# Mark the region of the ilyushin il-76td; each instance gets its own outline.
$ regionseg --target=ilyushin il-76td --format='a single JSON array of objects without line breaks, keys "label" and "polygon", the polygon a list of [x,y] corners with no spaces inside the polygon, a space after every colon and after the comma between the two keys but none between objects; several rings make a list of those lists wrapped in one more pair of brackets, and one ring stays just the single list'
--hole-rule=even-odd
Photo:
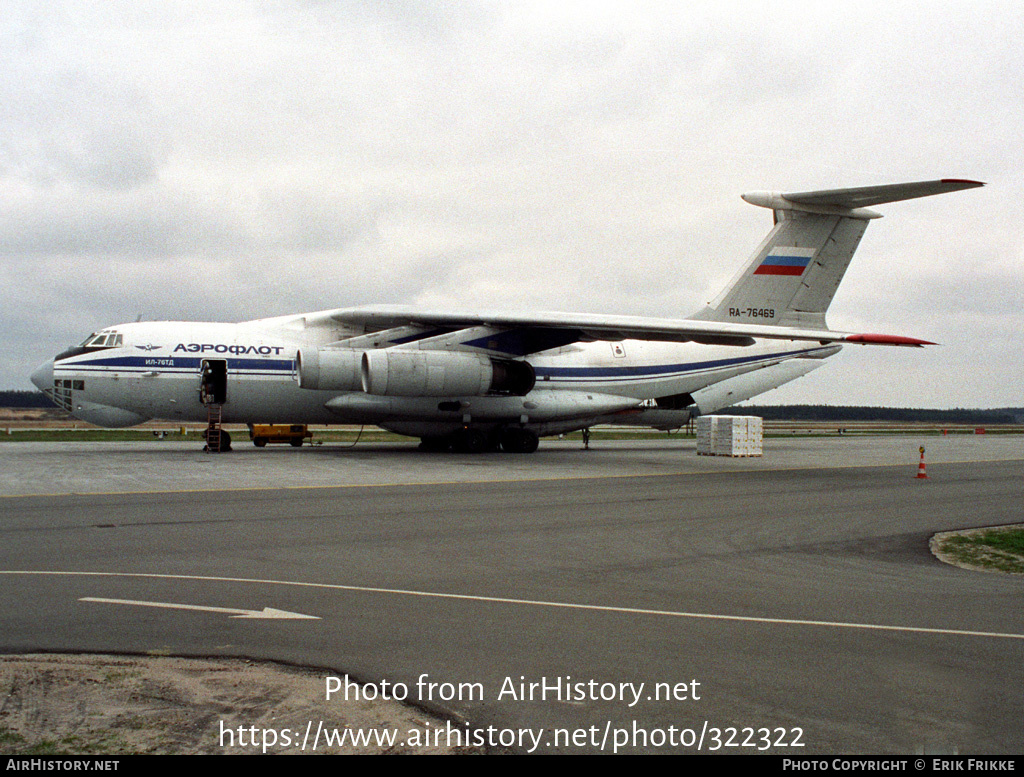
[{"label": "ilyushin il-76td", "polygon": [[539,438],[610,423],[675,429],[696,415],[714,412],[803,376],[850,344],[921,347],[932,343],[904,336],[833,331],[826,325],[825,314],[870,220],[879,217],[874,205],[983,186],[974,180],[943,180],[795,193],[749,192],[745,201],[772,210],[775,225],[730,285],[714,300],[687,319],[669,319],[593,314],[425,311],[399,306],[354,307],[231,323],[187,322],[134,322],[103,328],[36,369],[32,382],[76,418],[105,427],[126,427],[156,418],[180,422],[207,421],[214,406],[222,423],[369,424],[421,439],[424,448],[470,452],[498,449],[522,453],[536,451]]}]

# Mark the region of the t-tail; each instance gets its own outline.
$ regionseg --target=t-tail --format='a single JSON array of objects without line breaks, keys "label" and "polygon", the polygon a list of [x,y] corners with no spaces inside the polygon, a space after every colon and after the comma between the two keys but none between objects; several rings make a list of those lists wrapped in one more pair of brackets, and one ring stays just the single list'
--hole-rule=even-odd
[{"label": "t-tail", "polygon": [[692,317],[697,320],[751,323],[826,330],[825,314],[870,220],[880,217],[870,206],[984,186],[981,182],[957,179],[942,179],[933,181],[794,193],[756,192],[742,195],[747,202],[774,210],[775,226],[731,284],[711,303]]}]

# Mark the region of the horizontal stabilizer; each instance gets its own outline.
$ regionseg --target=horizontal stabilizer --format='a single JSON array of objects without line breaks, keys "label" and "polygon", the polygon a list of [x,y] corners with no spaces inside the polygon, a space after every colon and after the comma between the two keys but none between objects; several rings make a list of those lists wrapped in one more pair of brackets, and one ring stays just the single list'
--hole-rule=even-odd
[{"label": "horizontal stabilizer", "polygon": [[983,186],[982,182],[959,179],[941,179],[938,180],[841,189],[793,193],[785,193],[780,196],[791,202],[807,205],[840,207],[852,209],[946,193]]},{"label": "horizontal stabilizer", "polygon": [[[946,193],[983,186],[982,182],[949,178],[937,180],[840,189],[785,193],[775,192],[754,192],[741,195],[746,202],[773,210],[775,226],[731,284],[694,317],[700,320],[735,323],[746,322],[813,329],[827,329],[825,314],[870,221],[882,215],[867,206]],[[923,345],[928,343],[904,339],[859,335],[849,342],[891,345]]]}]

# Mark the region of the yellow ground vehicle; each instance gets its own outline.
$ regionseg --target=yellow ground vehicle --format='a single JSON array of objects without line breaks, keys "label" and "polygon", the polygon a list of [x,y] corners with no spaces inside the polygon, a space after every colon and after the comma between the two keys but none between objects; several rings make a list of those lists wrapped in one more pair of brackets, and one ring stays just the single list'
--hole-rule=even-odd
[{"label": "yellow ground vehicle", "polygon": [[307,438],[311,440],[312,436],[306,425],[298,424],[249,424],[250,437],[256,447],[265,447],[268,443],[281,444],[290,444],[295,447],[301,447]]}]

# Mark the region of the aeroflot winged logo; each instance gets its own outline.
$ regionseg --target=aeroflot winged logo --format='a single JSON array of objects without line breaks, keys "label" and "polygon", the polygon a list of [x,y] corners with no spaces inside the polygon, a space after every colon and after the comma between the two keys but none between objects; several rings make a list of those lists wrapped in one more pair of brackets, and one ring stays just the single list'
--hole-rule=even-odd
[{"label": "aeroflot winged logo", "polygon": [[777,246],[771,250],[767,256],[754,272],[755,275],[768,275],[801,276],[815,253],[815,249],[783,246]]},{"label": "aeroflot winged logo", "polygon": [[149,352],[155,350],[160,350],[161,346],[150,344],[145,345],[136,345],[135,348]]},{"label": "aeroflot winged logo", "polygon": [[179,343],[174,347],[173,352],[204,353],[228,353],[236,355],[246,354],[267,355],[280,355],[284,349],[280,346],[231,345],[204,343],[191,343],[187,344]]}]

